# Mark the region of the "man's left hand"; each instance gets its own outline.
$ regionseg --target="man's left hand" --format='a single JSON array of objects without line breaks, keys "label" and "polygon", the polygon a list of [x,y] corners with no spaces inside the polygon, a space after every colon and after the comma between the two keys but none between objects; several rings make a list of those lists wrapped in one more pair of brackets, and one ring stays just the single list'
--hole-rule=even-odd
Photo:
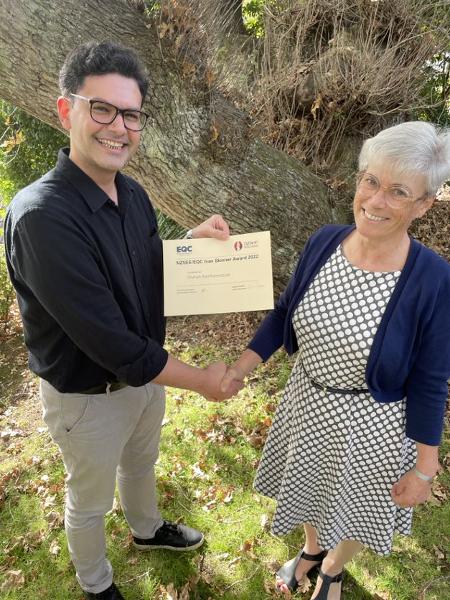
[{"label": "man's left hand", "polygon": [[422,503],[426,502],[430,495],[431,491],[431,483],[422,480],[415,475],[414,470],[411,470],[402,476],[393,486],[391,492],[391,496],[394,503],[399,506],[404,508],[408,507],[412,507]]},{"label": "man's left hand", "polygon": [[228,225],[221,215],[213,215],[192,230],[192,238],[215,238],[221,240],[226,240],[229,238],[230,232]]}]

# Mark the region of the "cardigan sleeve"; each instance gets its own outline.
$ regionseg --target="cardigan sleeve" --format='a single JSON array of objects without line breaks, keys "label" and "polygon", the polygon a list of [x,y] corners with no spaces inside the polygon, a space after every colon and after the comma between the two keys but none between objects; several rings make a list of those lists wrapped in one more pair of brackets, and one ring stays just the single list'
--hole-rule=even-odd
[{"label": "cardigan sleeve", "polygon": [[270,311],[257,330],[248,347],[255,352],[262,358],[264,362],[268,360],[273,353],[282,346],[286,327],[286,320],[293,297],[297,289],[301,274],[304,262],[310,247],[312,238],[309,238],[300,255],[294,272],[289,281],[287,286],[280,296],[275,305],[274,309]]},{"label": "cardigan sleeve", "polygon": [[406,435],[415,441],[434,446],[439,444],[442,433],[446,403],[448,392],[447,382],[450,377],[450,276],[448,276],[441,285],[439,293],[436,298],[435,306],[424,331],[418,354],[406,385]]}]

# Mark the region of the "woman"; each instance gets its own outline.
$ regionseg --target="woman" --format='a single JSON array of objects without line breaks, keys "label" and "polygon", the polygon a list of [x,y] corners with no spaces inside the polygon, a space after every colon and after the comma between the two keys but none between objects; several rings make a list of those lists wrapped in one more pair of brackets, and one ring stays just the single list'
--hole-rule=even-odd
[{"label": "woman", "polygon": [[427,500],[438,465],[438,447],[442,431],[450,363],[450,264],[407,235],[409,226],[432,206],[436,191],[450,175],[450,134],[439,134],[431,124],[413,121],[388,128],[364,143],[360,156],[354,206],[354,226],[326,225],[310,238],[303,250],[295,272],[273,311],[265,319],[247,348],[222,381],[225,388],[231,378],[242,379],[260,362],[266,360],[283,342],[289,354],[300,350],[267,440],[255,482],[256,490],[278,500],[272,528],[275,534],[286,534],[302,523],[305,531],[305,547],[278,571],[277,587],[286,594],[296,589],[301,578],[315,567],[321,567],[312,599],[335,600],[341,597],[342,568],[364,545],[382,556],[390,553],[394,531],[410,534],[412,507]]}]

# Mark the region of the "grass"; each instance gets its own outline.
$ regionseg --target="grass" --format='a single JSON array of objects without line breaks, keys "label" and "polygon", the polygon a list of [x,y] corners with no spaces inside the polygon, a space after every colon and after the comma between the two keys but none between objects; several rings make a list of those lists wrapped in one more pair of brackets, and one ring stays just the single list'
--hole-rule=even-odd
[{"label": "grass", "polygon": [[[273,574],[278,565],[294,554],[303,541],[301,531],[279,539],[270,533],[269,526],[275,503],[253,492],[252,483],[264,437],[290,369],[290,362],[283,353],[278,353],[268,364],[262,365],[236,399],[220,404],[210,403],[192,392],[168,389],[167,411],[157,472],[161,511],[166,518],[182,521],[204,531],[207,541],[201,550],[186,555],[162,551],[141,554],[132,547],[128,528],[118,503],[106,518],[108,554],[115,571],[115,579],[127,600],[170,598],[207,600],[226,599],[254,600],[274,597]],[[0,358],[1,409],[0,432],[8,429],[25,432],[3,442],[0,453],[0,597],[5,600],[29,599],[78,600],[82,598],[67,552],[62,519],[64,500],[64,471],[57,449],[37,418],[36,383],[27,373],[17,336],[12,336],[2,347]],[[391,600],[450,600],[450,476],[448,456],[434,500],[416,511],[412,537],[396,537],[393,554],[382,559],[367,550],[349,565],[344,587],[346,600],[378,599]],[[232,360],[237,342],[219,343],[208,335],[200,335],[193,341],[176,342],[172,334],[168,343],[173,353],[190,363],[203,364],[218,359]],[[441,450],[442,460],[450,453],[449,435]],[[179,323],[175,321],[171,328],[176,336]]]}]

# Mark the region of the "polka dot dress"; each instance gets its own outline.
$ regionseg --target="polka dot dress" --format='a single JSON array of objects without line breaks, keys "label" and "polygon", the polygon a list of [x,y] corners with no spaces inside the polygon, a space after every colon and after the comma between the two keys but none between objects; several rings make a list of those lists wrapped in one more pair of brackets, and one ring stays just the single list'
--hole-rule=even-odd
[{"label": "polka dot dress", "polygon": [[357,540],[381,555],[390,553],[394,531],[409,535],[411,529],[412,509],[397,508],[390,495],[392,485],[415,464],[415,443],[405,436],[405,400],[391,403],[377,403],[368,392],[339,394],[318,390],[310,381],[341,389],[366,389],[365,370],[374,335],[401,272],[368,272],[351,266],[339,246],[314,279],[294,314],[293,323],[299,346],[299,355],[276,413],[257,473],[254,487],[261,493],[278,500],[272,528],[275,534],[286,534],[301,524],[309,523],[317,529],[319,542],[324,549],[331,549],[344,539]]}]

